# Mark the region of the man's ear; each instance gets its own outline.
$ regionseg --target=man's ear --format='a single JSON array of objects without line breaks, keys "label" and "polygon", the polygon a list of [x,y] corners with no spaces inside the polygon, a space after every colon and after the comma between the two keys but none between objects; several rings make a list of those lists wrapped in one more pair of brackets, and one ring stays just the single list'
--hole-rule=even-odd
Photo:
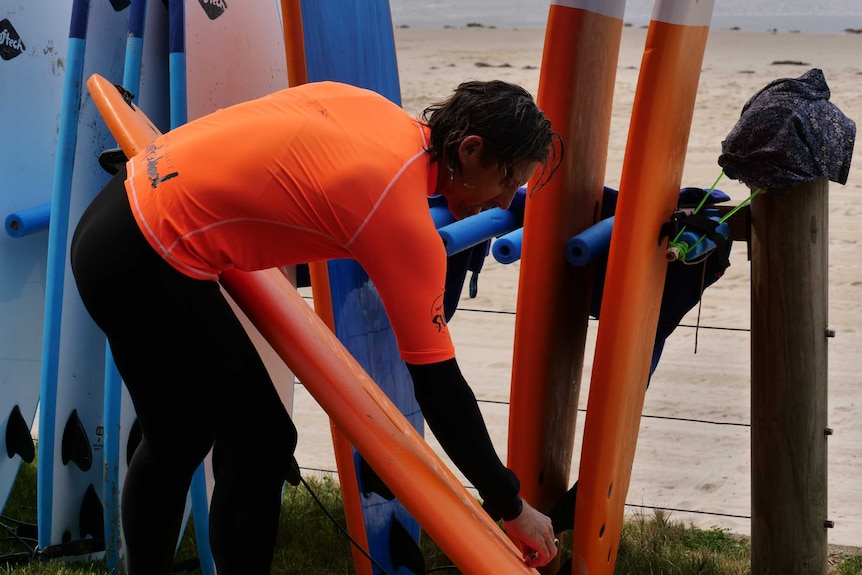
[{"label": "man's ear", "polygon": [[473,135],[467,135],[461,142],[459,146],[459,158],[462,165],[465,165],[473,163],[478,163],[482,156],[484,145],[484,141],[481,136]]}]

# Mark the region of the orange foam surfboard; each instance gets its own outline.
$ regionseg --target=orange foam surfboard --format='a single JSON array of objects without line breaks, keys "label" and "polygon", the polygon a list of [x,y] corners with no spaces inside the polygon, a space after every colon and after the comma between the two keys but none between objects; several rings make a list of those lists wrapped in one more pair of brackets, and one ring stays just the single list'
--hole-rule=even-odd
[{"label": "orange foam surfboard", "polygon": [[[117,86],[99,74],[93,74],[87,81],[87,87],[100,114],[105,119],[112,134],[127,157],[130,158],[140,152],[152,141],[162,133],[132,100],[133,96],[127,92],[121,92]],[[113,123],[108,122],[108,118],[117,117],[123,119]],[[123,110],[123,106],[128,107],[127,111]]]},{"label": "orange foam surfboard", "polygon": [[545,187],[527,195],[515,333],[509,426],[508,463],[521,480],[521,496],[545,513],[568,488],[588,320],[593,267],[571,267],[564,258],[567,239],[595,224],[599,220],[610,127],[613,95],[625,0],[598,2],[587,0],[555,0],[550,6],[537,100],[564,141],[565,153],[560,169]]},{"label": "orange foam surfboard", "polygon": [[693,111],[714,0],[657,0],[647,36],[631,118],[610,249],[586,415],[573,534],[573,572],[581,574],[612,574],[615,564],[650,365],[667,266],[665,254],[667,239],[661,237],[662,226],[676,209]]},{"label": "orange foam surfboard", "polygon": [[466,574],[483,574],[536,573],[522,562],[519,552],[393,403],[379,388],[296,291],[275,272],[242,273],[233,270],[222,275],[223,285],[295,372],[311,394],[449,558]]},{"label": "orange foam surfboard", "polygon": [[[418,433],[412,425],[379,388],[278,269],[251,273],[231,270],[222,275],[222,285],[286,364],[290,366],[309,392],[353,445],[357,448],[443,551],[466,574],[525,575],[537,573],[523,564],[520,552]],[[87,83],[98,109],[115,138],[120,134],[128,134],[123,150],[128,154],[133,148],[142,149],[153,139],[151,124],[140,109],[132,104],[104,77],[92,75]]]}]

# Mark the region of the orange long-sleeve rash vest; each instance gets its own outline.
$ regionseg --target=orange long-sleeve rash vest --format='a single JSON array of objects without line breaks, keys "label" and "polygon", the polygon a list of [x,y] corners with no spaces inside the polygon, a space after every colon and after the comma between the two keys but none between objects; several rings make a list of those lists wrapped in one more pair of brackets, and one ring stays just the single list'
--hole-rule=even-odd
[{"label": "orange long-sleeve rash vest", "polygon": [[362,265],[376,286],[392,323],[403,359],[409,363],[427,364],[455,357],[443,313],[446,254],[428,210],[427,196],[434,193],[437,177],[426,152],[428,129],[396,105],[371,91],[329,81],[302,85],[215,112],[162,135],[129,162],[126,186],[135,219],[149,242],[173,267],[193,278],[216,280],[221,271],[232,267],[249,271],[334,258],[354,258]]}]

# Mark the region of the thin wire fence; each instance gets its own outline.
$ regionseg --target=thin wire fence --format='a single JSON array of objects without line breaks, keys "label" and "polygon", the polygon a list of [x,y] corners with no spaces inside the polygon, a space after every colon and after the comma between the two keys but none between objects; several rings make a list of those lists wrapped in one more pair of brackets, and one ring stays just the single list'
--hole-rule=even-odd
[{"label": "thin wire fence", "polygon": [[[695,426],[706,426],[751,429],[751,423],[739,421],[724,421],[696,418],[651,414],[646,412],[641,415],[642,420],[665,421],[678,422]],[[720,518],[729,518],[751,520],[750,515],[710,511],[694,508],[681,508],[665,506],[627,503],[626,507],[632,510],[650,510],[692,514]],[[746,335],[750,333],[750,328],[741,328],[680,323],[677,328],[721,332],[733,332]],[[459,306],[456,311],[470,313],[511,316],[514,318],[516,312],[505,310],[494,310]],[[477,395],[477,402],[481,405],[490,405],[508,408],[510,402],[486,398]],[[300,467],[305,471],[333,475],[337,476],[337,470],[317,467]],[[464,487],[474,493],[478,491],[471,485],[465,482]],[[583,414],[588,410],[584,408],[577,408],[578,413]],[[599,321],[590,317],[590,323],[594,324]],[[304,296],[307,301],[312,302],[311,296]],[[302,385],[297,380],[295,384]]]}]

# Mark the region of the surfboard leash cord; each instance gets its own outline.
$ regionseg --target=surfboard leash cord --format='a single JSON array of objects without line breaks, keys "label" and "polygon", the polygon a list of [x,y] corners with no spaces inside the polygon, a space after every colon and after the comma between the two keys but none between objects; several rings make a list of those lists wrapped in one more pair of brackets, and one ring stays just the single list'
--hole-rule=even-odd
[{"label": "surfboard leash cord", "polygon": [[[0,515],[0,529],[6,533],[6,536],[0,536],[0,542],[9,542],[14,541],[27,551],[8,553],[0,556],[0,565],[8,566],[25,563],[31,561],[35,556],[37,552],[35,532],[35,525],[10,517],[4,515]],[[29,535],[25,532],[29,530],[33,532]]]},{"label": "surfboard leash cord", "polygon": [[362,547],[350,534],[344,527],[340,525],[320,500],[317,495],[304,478],[300,474],[299,480],[311,496],[316,503],[333,524],[350,542],[354,546],[370,561],[375,565],[383,575],[389,575],[383,567],[371,556],[369,552]]},{"label": "surfboard leash cord", "polygon": [[[304,477],[299,477],[300,482],[305,488],[319,507],[332,523],[349,541],[354,546],[368,559],[373,563],[381,575],[390,575],[370,554],[367,550],[362,547],[350,534],[347,529],[342,526],[338,522],[326,508],[310,485],[306,481]],[[458,566],[452,565],[445,565],[426,569],[423,573],[418,575],[426,575],[435,572],[450,570],[456,570]]]}]

